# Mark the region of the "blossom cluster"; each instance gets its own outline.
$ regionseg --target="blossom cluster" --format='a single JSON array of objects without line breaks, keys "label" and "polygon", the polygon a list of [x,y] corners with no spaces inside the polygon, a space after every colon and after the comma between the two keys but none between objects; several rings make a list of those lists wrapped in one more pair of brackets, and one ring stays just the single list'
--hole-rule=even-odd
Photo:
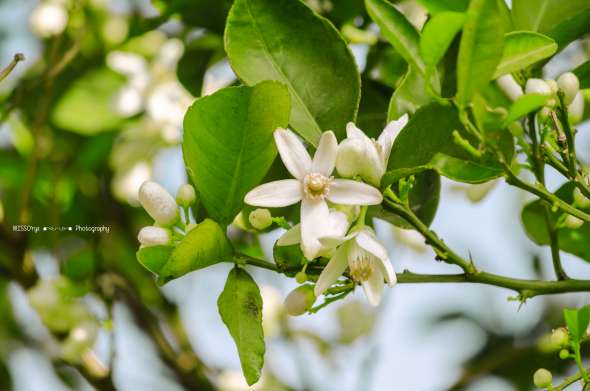
[{"label": "blossom cluster", "polygon": [[[288,230],[277,242],[278,246],[300,245],[304,257],[310,262],[322,257],[330,259],[315,284],[313,292],[316,297],[324,293],[348,270],[348,275],[357,283],[361,284],[370,303],[376,306],[380,301],[385,281],[390,287],[396,283],[396,277],[385,247],[377,238],[372,228],[365,224],[366,206],[381,204],[383,195],[377,187],[385,172],[394,139],[407,122],[407,114],[387,126],[377,140],[370,138],[352,123],[347,124],[347,137],[339,144],[333,132],[329,131],[323,133],[312,159],[301,140],[291,130],[279,128],[274,133],[274,139],[280,156],[286,168],[294,178],[275,181],[258,186],[245,195],[245,203],[260,207],[283,207],[300,203],[300,223]],[[344,213],[345,208],[353,213]],[[359,212],[363,207],[365,213]]]}]

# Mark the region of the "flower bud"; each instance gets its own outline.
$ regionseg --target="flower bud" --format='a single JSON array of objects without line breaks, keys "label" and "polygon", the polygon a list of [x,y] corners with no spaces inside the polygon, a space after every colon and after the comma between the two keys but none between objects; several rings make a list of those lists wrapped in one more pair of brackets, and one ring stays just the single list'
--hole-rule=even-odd
[{"label": "flower bud", "polygon": [[302,285],[292,291],[286,298],[284,303],[286,311],[289,315],[293,316],[297,316],[301,315],[307,311],[314,303],[316,298],[314,294],[314,290],[313,285]]},{"label": "flower bud", "polygon": [[142,206],[147,212],[159,225],[166,226],[170,226],[174,224],[178,221],[179,215],[178,207],[174,199],[162,186],[155,182],[151,181],[146,181],[140,186],[138,198]]},{"label": "flower bud", "polygon": [[249,213],[248,219],[251,225],[255,228],[259,230],[263,230],[269,227],[272,223],[272,216],[269,210],[263,208],[259,208]]},{"label": "flower bud", "polygon": [[177,203],[185,208],[187,208],[196,202],[196,193],[194,187],[189,184],[182,184],[177,191],[176,200]]},{"label": "flower bud", "polygon": [[141,229],[138,235],[138,240],[142,246],[149,247],[147,246],[166,245],[171,244],[172,240],[172,234],[169,229],[158,227],[148,226]]},{"label": "flower bud", "polygon": [[580,90],[576,95],[573,100],[568,107],[568,119],[572,124],[576,124],[580,122],[583,118],[584,113],[585,101],[583,93]]},{"label": "flower bud", "polygon": [[519,98],[523,93],[521,86],[517,83],[511,74],[507,74],[499,77],[496,82],[500,88],[505,94],[507,97],[513,101]]},{"label": "flower bud", "polygon": [[73,329],[72,329],[62,346],[61,353],[63,358],[71,362],[79,362],[81,359],[85,351],[93,346],[96,340],[98,329],[96,322],[92,321],[88,321],[78,325]]},{"label": "flower bud", "polygon": [[579,90],[579,81],[576,75],[571,72],[567,72],[559,76],[557,80],[557,84],[559,88],[564,94],[564,102],[567,106],[573,101]]},{"label": "flower bud", "polygon": [[581,227],[584,223],[584,221],[576,217],[571,215],[567,215],[564,224],[567,228],[572,229],[577,229]]},{"label": "flower bud", "polygon": [[561,349],[559,353],[559,355],[560,359],[564,360],[569,358],[570,356],[570,352],[566,349]]},{"label": "flower bud", "polygon": [[576,188],[573,193],[573,197],[574,205],[578,207],[585,208],[590,207],[590,199],[587,198],[580,190],[581,189]]},{"label": "flower bud", "polygon": [[534,374],[534,385],[537,387],[542,388],[546,388],[551,386],[552,380],[552,376],[551,372],[546,369],[542,368],[539,368]]},{"label": "flower bud", "polygon": [[558,85],[556,81],[552,79],[546,79],[545,81],[550,88],[552,93],[553,94],[557,94],[557,93],[559,89]]},{"label": "flower bud", "polygon": [[29,21],[32,31],[40,37],[48,37],[60,34],[66,28],[68,20],[68,14],[65,8],[61,4],[54,2],[42,2],[35,7],[30,17]]},{"label": "flower bud", "polygon": [[566,328],[561,327],[552,331],[551,338],[551,342],[557,347],[562,347],[567,345],[569,341],[569,334]]},{"label": "flower bud", "polygon": [[550,85],[545,82],[545,81],[541,79],[532,78],[527,80],[525,87],[525,92],[528,94],[535,94],[548,95],[546,96],[552,95],[552,91]]},{"label": "flower bud", "polygon": [[350,178],[359,175],[367,182],[373,185],[378,186],[382,177],[385,172],[385,168],[384,163],[375,145],[369,140],[354,138],[347,138],[341,142],[338,148],[336,163],[336,169],[341,176]]},{"label": "flower bud", "polygon": [[295,275],[295,279],[297,283],[302,284],[306,282],[307,280],[307,276],[305,272],[301,271]]}]

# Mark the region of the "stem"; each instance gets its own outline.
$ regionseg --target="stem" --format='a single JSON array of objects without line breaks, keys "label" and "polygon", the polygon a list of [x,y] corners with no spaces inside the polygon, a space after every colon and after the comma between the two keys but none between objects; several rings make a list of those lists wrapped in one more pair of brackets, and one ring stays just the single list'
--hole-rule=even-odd
[{"label": "stem", "polygon": [[568,118],[567,107],[564,102],[563,92],[558,93],[559,104],[558,111],[558,115],[564,131],[566,138],[567,143],[568,165],[568,169],[571,177],[575,179],[577,171],[576,165],[577,161],[575,149],[574,134],[570,126],[569,120]]},{"label": "stem", "polygon": [[580,374],[584,380],[585,384],[589,382],[589,378],[583,365],[581,360],[581,356],[579,343],[575,343],[577,344],[573,344],[574,358]]},{"label": "stem", "polygon": [[0,81],[4,80],[12,71],[21,60],[22,62],[25,58],[23,54],[21,53],[16,53],[14,56],[12,61],[5,68],[0,71]]},{"label": "stem", "polygon": [[588,373],[588,370],[584,370],[583,372],[579,372],[576,374],[566,378],[562,383],[558,385],[553,388],[553,391],[561,391],[580,380],[583,376],[582,373],[584,373],[587,377]]}]

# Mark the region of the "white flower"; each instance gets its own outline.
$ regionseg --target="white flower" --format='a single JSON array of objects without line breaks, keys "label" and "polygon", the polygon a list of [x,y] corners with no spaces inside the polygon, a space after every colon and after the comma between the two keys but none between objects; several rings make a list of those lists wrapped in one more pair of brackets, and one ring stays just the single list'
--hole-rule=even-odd
[{"label": "white flower", "polygon": [[[330,210],[327,223],[323,232],[322,236],[337,238],[343,238],[346,234],[350,225],[346,214],[340,211]],[[301,244],[301,224],[297,224],[282,235],[277,242],[277,246],[288,246],[297,244]],[[331,257],[335,249],[333,246],[323,246],[317,248],[315,253],[309,254],[311,259],[321,256],[326,257]]]},{"label": "white flower", "polygon": [[376,306],[380,302],[383,290],[384,280],[391,288],[396,282],[396,275],[384,247],[377,239],[373,231],[366,226],[342,239],[334,238],[322,238],[321,240],[326,246],[339,245],[333,256],[320,275],[314,290],[315,295],[319,296],[335,282],[344,272],[348,266],[352,280],[361,284],[370,304]]},{"label": "white flower", "polygon": [[366,181],[376,186],[378,186],[387,168],[387,164],[393,143],[396,137],[403,128],[407,124],[408,118],[407,114],[395,121],[391,121],[383,131],[377,140],[372,139],[366,136],[364,132],[358,128],[352,123],[347,123],[347,138],[339,145],[336,163],[336,168],[339,174],[345,177],[353,177],[358,175]]},{"label": "white flower", "polygon": [[152,181],[146,181],[140,186],[138,197],[140,203],[147,212],[159,225],[166,226],[170,226],[176,223],[179,217],[178,205],[176,203],[173,197],[161,186],[157,183]]},{"label": "white flower", "polygon": [[172,241],[172,234],[170,230],[165,228],[148,226],[142,228],[138,234],[138,240],[144,247],[160,245],[169,245]]},{"label": "white flower", "polygon": [[279,180],[259,186],[245,195],[245,202],[250,205],[262,207],[282,207],[301,202],[301,234],[303,253],[309,260],[322,247],[317,238],[324,236],[329,216],[328,200],[334,203],[348,205],[375,205],[381,203],[382,196],[378,189],[363,183],[351,180],[341,179],[334,179],[331,175],[334,170],[338,145],[334,133],[330,131],[323,133],[317,150],[312,160],[302,143],[292,131],[279,128],[274,133],[275,141],[281,158],[287,169],[296,179]]},{"label": "white flower", "polygon": [[49,2],[45,2],[37,5],[31,14],[29,22],[33,32],[42,37],[47,37],[57,35],[63,32],[67,25],[68,19],[68,14],[65,8],[61,4]]}]

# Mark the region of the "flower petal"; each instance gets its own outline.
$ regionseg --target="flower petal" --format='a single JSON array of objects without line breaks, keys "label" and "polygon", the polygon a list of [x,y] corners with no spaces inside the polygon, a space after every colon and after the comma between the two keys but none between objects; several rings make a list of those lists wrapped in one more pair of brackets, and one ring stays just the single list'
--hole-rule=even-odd
[{"label": "flower petal", "polygon": [[394,269],[389,259],[384,259],[386,260],[378,260],[376,261],[384,278],[387,283],[388,287],[393,287],[397,282],[397,277],[395,273]]},{"label": "flower petal", "polygon": [[313,159],[311,170],[313,172],[320,173],[326,176],[330,176],[334,170],[338,148],[338,143],[333,131],[328,131],[323,133],[320,139],[319,144]]},{"label": "flower petal", "polygon": [[375,269],[367,281],[363,281],[362,284],[364,291],[369,303],[374,306],[377,306],[380,302],[384,288],[383,277],[379,269]]},{"label": "flower petal", "polygon": [[329,220],[329,210],[326,202],[322,199],[316,200],[310,200],[304,198],[301,205],[301,240],[302,250],[306,258],[310,260],[315,258],[321,249],[321,244],[318,239],[324,234]]},{"label": "flower petal", "polygon": [[300,224],[296,224],[288,230],[277,240],[276,244],[279,246],[288,246],[292,245],[299,244],[301,240],[301,228]]},{"label": "flower petal", "polygon": [[272,207],[282,207],[294,204],[301,200],[302,196],[302,185],[298,180],[292,179],[288,179],[270,182],[259,186],[247,193],[244,199],[245,203],[253,206]]},{"label": "flower petal", "polygon": [[364,183],[352,180],[342,179],[335,179],[331,184],[329,193],[327,197],[330,201],[338,204],[351,205],[376,205],[382,203],[382,195],[378,189]]},{"label": "flower petal", "polygon": [[351,138],[352,139],[356,138],[363,139],[369,139],[368,136],[353,123],[351,122],[350,122],[346,124],[347,138]]},{"label": "flower petal", "polygon": [[345,271],[348,264],[346,253],[346,246],[341,246],[335,253],[321,273],[316,283],[314,290],[314,295],[319,296],[334,283]]},{"label": "flower petal", "polygon": [[397,120],[390,122],[385,128],[379,137],[377,141],[381,148],[383,160],[386,166],[390,155],[391,149],[396,137],[406,125],[408,121],[408,116],[409,115],[405,114]]},{"label": "flower petal", "polygon": [[293,132],[287,129],[277,128],[274,133],[274,137],[277,148],[283,162],[288,171],[297,179],[302,179],[310,170],[312,163],[309,155],[303,144]]},{"label": "flower petal", "polygon": [[342,212],[335,210],[331,210],[329,216],[329,220],[330,224],[326,233],[327,236],[344,236],[348,230],[350,224],[346,214]]},{"label": "flower petal", "polygon": [[368,228],[365,228],[359,232],[355,239],[359,246],[373,255],[383,261],[384,260],[388,259],[388,255],[387,251],[383,245],[378,241],[374,233]]}]

